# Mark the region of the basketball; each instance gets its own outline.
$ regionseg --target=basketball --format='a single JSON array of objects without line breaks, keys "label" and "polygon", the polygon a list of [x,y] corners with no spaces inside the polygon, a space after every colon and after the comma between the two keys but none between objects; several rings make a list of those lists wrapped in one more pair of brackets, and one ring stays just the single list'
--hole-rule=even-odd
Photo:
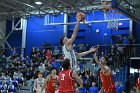
[{"label": "basketball", "polygon": [[78,14],[77,12],[76,19],[78,19],[78,16],[82,16],[82,20],[81,18],[80,22],[84,22],[85,20],[85,14],[81,12],[79,12]]}]

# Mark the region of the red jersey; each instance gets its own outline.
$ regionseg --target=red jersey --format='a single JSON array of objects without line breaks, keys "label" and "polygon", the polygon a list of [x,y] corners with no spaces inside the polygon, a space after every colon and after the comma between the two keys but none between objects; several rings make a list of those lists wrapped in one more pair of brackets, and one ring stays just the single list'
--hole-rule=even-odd
[{"label": "red jersey", "polygon": [[112,78],[112,74],[106,76],[103,72],[104,71],[100,71],[100,76],[102,84],[103,90],[104,88],[104,93],[116,93],[115,85],[113,79]]},{"label": "red jersey", "polygon": [[47,85],[45,93],[55,93],[56,88],[55,85],[56,87],[57,78],[58,77],[54,78],[50,75],[50,79],[47,83]]},{"label": "red jersey", "polygon": [[140,77],[139,77],[136,82],[136,86],[137,86],[139,90],[140,88]]},{"label": "red jersey", "polygon": [[62,70],[59,74],[59,80],[58,78],[59,83],[59,87],[58,92],[61,93],[74,93],[75,87],[74,89],[75,80],[76,79],[72,78],[72,75],[73,71],[71,70]]},{"label": "red jersey", "polygon": [[50,51],[46,53],[45,56],[48,60],[50,62],[52,62],[52,52]]}]

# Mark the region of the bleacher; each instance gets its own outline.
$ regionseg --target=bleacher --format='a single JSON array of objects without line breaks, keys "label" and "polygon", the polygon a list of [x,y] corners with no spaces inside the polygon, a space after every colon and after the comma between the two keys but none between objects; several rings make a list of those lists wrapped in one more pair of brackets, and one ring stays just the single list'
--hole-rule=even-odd
[{"label": "bleacher", "polygon": [[[109,59],[109,64],[107,64],[111,69],[113,74],[113,78],[115,82],[121,82],[119,86],[119,84],[115,86],[118,88],[119,91],[120,85],[122,90],[126,90],[125,86],[127,81],[128,81],[129,72],[129,65],[128,65],[130,61],[129,58],[131,55],[130,50],[128,49],[126,54],[121,54],[121,57],[119,56],[120,54],[117,54],[113,56],[110,54],[109,53],[110,50],[109,50],[111,46],[107,45],[108,46],[100,46],[100,48],[97,53],[97,54],[99,57],[100,58],[103,54],[108,55]],[[20,61],[24,64],[23,67],[19,64],[20,65],[15,68],[28,68],[20,71],[23,73],[24,73],[26,74],[23,74],[24,78],[24,84],[20,85],[17,86],[19,86],[16,90],[15,89],[16,93],[31,93],[32,91],[33,84],[32,80],[33,80],[37,78],[36,76],[37,70],[38,72],[38,67],[42,65],[40,64],[44,64],[47,70],[49,67],[55,67],[59,69],[58,71],[62,70],[61,69],[61,63],[62,59],[60,56],[58,59],[54,59],[53,54],[52,57],[51,62],[47,61],[44,61],[48,63],[43,63],[43,61],[39,62],[35,62],[34,64],[31,62],[26,62],[26,57],[23,58],[23,60],[18,60],[19,58],[16,59],[19,61],[20,63]],[[84,91],[80,93],[84,93],[86,91],[90,91],[93,89],[89,90],[92,84],[90,84],[94,81],[96,83],[96,87],[100,90],[101,86],[99,74],[99,67],[95,63],[92,57],[93,54],[92,54],[85,57],[78,59],[79,69],[80,70],[76,73],[83,75],[83,73],[87,73],[91,72],[93,74],[89,74],[90,76],[91,81],[89,84],[86,76],[82,77],[85,82],[84,88],[79,91]],[[8,57],[7,56],[8,60],[9,68],[11,68],[14,72],[13,68],[14,69],[12,65],[17,65],[16,61],[11,57],[13,59],[11,59]],[[26,72],[33,70],[29,67],[33,67],[35,72],[33,79],[26,79],[30,77],[26,77],[28,76],[26,75],[30,75]],[[40,55],[39,53],[38,58],[41,58],[41,61],[43,57],[42,53],[41,55]],[[7,67],[3,67],[2,70],[2,71],[6,71],[4,70],[7,69]],[[116,52],[119,53],[125,53],[125,51],[123,52]],[[21,80],[17,79],[18,82],[21,82],[19,81]],[[33,56],[30,56],[31,60]],[[118,47],[119,45],[115,46]],[[30,61],[30,59],[27,60]],[[30,84],[27,83],[31,82],[30,83]],[[41,48],[40,51],[42,50]],[[120,46],[122,46],[121,44]],[[48,65],[49,62],[49,66]],[[35,67],[34,65],[35,63]],[[44,73],[46,73],[45,71]],[[132,53],[133,55],[133,52]],[[26,64],[27,63],[29,64]]]}]

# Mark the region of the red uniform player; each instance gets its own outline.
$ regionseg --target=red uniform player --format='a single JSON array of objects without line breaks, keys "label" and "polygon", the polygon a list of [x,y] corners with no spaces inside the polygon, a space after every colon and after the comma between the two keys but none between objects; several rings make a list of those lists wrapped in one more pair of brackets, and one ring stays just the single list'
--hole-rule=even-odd
[{"label": "red uniform player", "polygon": [[55,93],[56,89],[57,77],[56,73],[56,69],[54,68],[52,68],[51,74],[47,76],[47,77],[43,85],[42,90],[45,88],[46,88],[45,91],[45,93]]},{"label": "red uniform player", "polygon": [[70,60],[69,59],[65,59],[62,63],[62,66],[64,70],[62,70],[59,74],[59,78],[58,79],[59,85],[58,92],[61,93],[74,93],[75,89],[74,84],[75,86],[75,81],[77,81],[79,83],[80,87],[83,87],[83,83],[81,79],[80,79],[75,71],[71,70],[70,69]]},{"label": "red uniform player", "polygon": [[100,76],[103,88],[105,93],[116,93],[114,82],[112,78],[112,74],[108,75],[104,75],[106,74],[102,71],[100,71]]},{"label": "red uniform player", "polygon": [[116,93],[115,85],[113,80],[112,77],[111,70],[110,69],[106,64],[108,60],[106,56],[103,56],[101,60],[101,63],[99,62],[97,57],[95,53],[94,57],[97,64],[101,67],[100,76],[102,84],[102,90],[101,88],[100,92],[109,93]]}]

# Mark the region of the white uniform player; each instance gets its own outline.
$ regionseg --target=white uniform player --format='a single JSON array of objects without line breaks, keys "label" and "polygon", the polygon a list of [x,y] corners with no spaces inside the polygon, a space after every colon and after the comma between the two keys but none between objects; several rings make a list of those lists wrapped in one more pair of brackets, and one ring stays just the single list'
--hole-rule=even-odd
[{"label": "white uniform player", "polygon": [[41,90],[43,86],[45,80],[46,79],[42,78],[42,73],[39,72],[38,74],[38,78],[35,80],[34,85],[34,89],[36,92],[37,93],[45,93],[45,91],[41,92]]},{"label": "white uniform player", "polygon": [[63,49],[64,59],[69,58],[67,59],[71,59],[70,60],[71,69],[76,69],[77,67],[77,60],[75,52],[73,49],[69,51],[69,49],[68,51],[65,45],[64,44],[62,51]]},{"label": "white uniform player", "polygon": [[85,16],[83,13],[77,13],[76,19],[77,19],[75,28],[74,29],[73,33],[70,39],[65,36],[63,36],[60,40],[60,44],[64,47],[62,49],[64,56],[64,58],[66,58],[70,59],[71,68],[75,70],[76,70],[77,66],[77,61],[76,57],[81,57],[93,52],[97,50],[97,48],[93,47],[90,48],[90,50],[80,53],[75,53],[72,47],[74,40],[75,40],[79,29],[79,25],[82,20]]}]

